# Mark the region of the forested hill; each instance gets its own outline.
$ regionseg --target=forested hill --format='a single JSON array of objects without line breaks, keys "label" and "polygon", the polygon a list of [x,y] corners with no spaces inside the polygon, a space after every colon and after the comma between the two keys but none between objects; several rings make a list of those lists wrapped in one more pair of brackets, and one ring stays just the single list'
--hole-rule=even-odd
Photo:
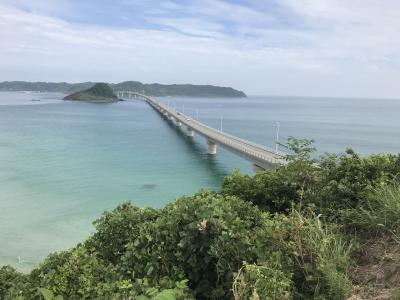
[{"label": "forested hill", "polygon": [[[222,87],[210,85],[202,85],[180,84],[165,85],[156,83],[150,84],[146,84],[136,81],[128,81],[115,84],[109,84],[114,91],[129,91],[141,93],[151,96],[156,96],[160,97],[167,96],[207,97],[247,97],[244,92],[228,87]],[[92,82],[74,83],[59,82],[61,83],[47,82],[36,82],[14,81],[7,81],[5,82],[0,82],[0,91],[20,91],[55,92],[67,93],[68,94],[83,90],[90,88],[96,83]]]},{"label": "forested hill", "polygon": [[97,83],[92,87],[88,89],[78,92],[73,93],[63,98],[66,100],[87,101],[94,102],[111,102],[118,101],[118,100],[117,96],[113,93],[112,89],[105,83]]}]

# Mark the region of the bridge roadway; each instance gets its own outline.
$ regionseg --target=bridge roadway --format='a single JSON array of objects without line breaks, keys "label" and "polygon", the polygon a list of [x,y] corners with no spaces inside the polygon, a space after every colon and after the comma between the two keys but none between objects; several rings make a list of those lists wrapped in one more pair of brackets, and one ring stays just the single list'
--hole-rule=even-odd
[{"label": "bridge roadway", "polygon": [[[278,165],[286,163],[285,154],[245,140],[210,127],[178,111],[167,106],[152,98],[142,94],[129,92],[129,96],[141,97],[157,111],[171,121],[175,120],[176,126],[181,127],[183,123],[187,128],[188,136],[194,136],[194,131],[207,139],[208,149],[208,154],[216,154],[217,146],[218,145],[236,154],[253,163],[253,169],[256,171],[274,168]],[[124,95],[122,92],[117,92],[118,96]]]}]

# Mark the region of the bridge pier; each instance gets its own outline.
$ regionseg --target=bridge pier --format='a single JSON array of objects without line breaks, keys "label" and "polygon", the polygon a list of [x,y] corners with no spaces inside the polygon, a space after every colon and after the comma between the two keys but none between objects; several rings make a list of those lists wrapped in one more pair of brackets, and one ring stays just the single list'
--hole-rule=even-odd
[{"label": "bridge pier", "polygon": [[217,152],[217,146],[213,141],[209,140],[207,140],[208,148],[208,154],[211,155],[215,155]]},{"label": "bridge pier", "polygon": [[194,130],[192,128],[188,127],[187,130],[187,136],[192,137],[194,136]]},{"label": "bridge pier", "polygon": [[254,163],[252,165],[253,171],[255,174],[260,173],[264,171],[266,171],[266,169]]},{"label": "bridge pier", "polygon": [[230,136],[222,132],[222,130],[218,130],[208,127],[203,124],[196,122],[190,122],[194,120],[179,112],[174,109],[170,109],[169,106],[164,105],[152,98],[139,93],[130,93],[127,91],[116,91],[118,96],[131,98],[135,97],[143,99],[163,116],[167,120],[171,120],[178,127],[185,125],[188,137],[193,137],[195,131],[201,136],[206,138],[208,146],[207,151],[209,155],[215,155],[217,152],[217,143],[225,146],[223,147],[253,163],[253,171],[256,173],[271,169],[278,165],[287,163],[284,154],[278,153],[272,149],[267,148],[241,139]]}]

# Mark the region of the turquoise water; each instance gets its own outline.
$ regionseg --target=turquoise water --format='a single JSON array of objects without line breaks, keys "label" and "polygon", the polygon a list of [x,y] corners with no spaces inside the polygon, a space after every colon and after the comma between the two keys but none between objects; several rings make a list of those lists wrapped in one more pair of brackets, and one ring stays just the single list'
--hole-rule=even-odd
[{"label": "turquoise water", "polygon": [[[11,264],[22,270],[28,270],[42,260],[49,252],[68,248],[87,237],[93,229],[91,222],[105,210],[110,210],[122,202],[131,200],[135,205],[161,207],[180,195],[190,195],[200,188],[218,189],[224,176],[236,168],[251,174],[251,163],[221,149],[215,157],[207,156],[205,139],[197,136],[193,139],[187,138],[184,131],[176,128],[142,101],[133,101],[108,104],[93,104],[61,101],[62,94],[0,93],[0,265]],[[290,135],[315,139],[320,153],[327,151],[342,151],[349,145],[361,153],[384,152],[397,153],[400,148],[400,122],[397,117],[400,110],[400,100],[263,97],[250,97],[246,99],[196,99],[172,97],[161,99],[195,117],[197,109],[200,121],[217,128],[221,126],[221,115],[224,131],[270,147],[274,146],[274,121],[280,121],[280,135],[282,141]]]}]

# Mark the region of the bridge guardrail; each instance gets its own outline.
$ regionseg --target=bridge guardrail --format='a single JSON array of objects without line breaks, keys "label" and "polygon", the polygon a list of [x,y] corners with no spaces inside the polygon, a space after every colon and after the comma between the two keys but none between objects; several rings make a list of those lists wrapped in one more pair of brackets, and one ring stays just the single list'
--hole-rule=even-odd
[{"label": "bridge guardrail", "polygon": [[[214,138],[218,142],[222,143],[237,149],[238,150],[246,153],[257,158],[259,158],[272,163],[278,163],[284,161],[285,154],[279,152],[277,153],[273,150],[265,147],[231,135],[220,131],[215,129],[195,120],[184,114],[179,113],[175,110],[167,107],[159,102],[152,99],[148,97],[144,97],[150,102],[157,105],[172,114],[180,116],[178,118],[188,119],[197,126],[205,128],[213,133],[214,137],[204,133],[208,138]],[[233,143],[229,142],[229,139],[233,140],[240,143],[256,148],[255,151],[249,151],[245,148],[239,146],[241,145],[233,145]],[[266,156],[256,152],[257,151],[265,151],[275,157]],[[194,127],[187,124],[186,120],[182,120],[188,127]],[[203,134],[198,129],[195,131],[199,131],[199,134]],[[222,141],[221,136],[225,138]]]},{"label": "bridge guardrail", "polygon": [[[222,132],[205,124],[193,119],[188,116],[184,114],[180,113],[179,117],[180,116],[191,119],[190,120],[190,121],[201,127],[207,128],[207,129],[216,134],[222,136],[227,137],[231,139],[239,142],[259,149],[256,150],[260,150],[265,151],[276,157],[277,160],[282,159],[287,155],[282,152],[277,152],[274,150],[270,148],[249,141],[232,135],[225,132]],[[164,106],[164,105],[159,102],[156,102],[159,106],[168,111],[171,113],[173,112],[173,113],[177,114],[177,111]],[[246,152],[248,152],[247,149]]]},{"label": "bridge guardrail", "polygon": [[[176,119],[179,119],[188,126],[192,128],[208,138],[213,139],[217,142],[222,143],[232,148],[245,153],[254,157],[267,161],[271,163],[280,163],[284,162],[285,157],[286,153],[280,151],[276,152],[276,151],[272,149],[229,134],[218,130],[193,119],[188,116],[173,109],[167,107],[156,100],[144,95],[138,93],[134,93],[130,92],[141,97],[142,97],[153,106],[158,106],[167,111],[171,114],[173,114]],[[196,129],[187,122],[188,119],[197,126],[205,129],[209,131],[213,136],[209,134],[200,132],[200,129]],[[250,151],[245,147],[242,146],[245,145],[256,149]],[[268,157],[258,152],[263,151],[268,153]],[[238,143],[236,144],[232,143],[232,140]]]}]

